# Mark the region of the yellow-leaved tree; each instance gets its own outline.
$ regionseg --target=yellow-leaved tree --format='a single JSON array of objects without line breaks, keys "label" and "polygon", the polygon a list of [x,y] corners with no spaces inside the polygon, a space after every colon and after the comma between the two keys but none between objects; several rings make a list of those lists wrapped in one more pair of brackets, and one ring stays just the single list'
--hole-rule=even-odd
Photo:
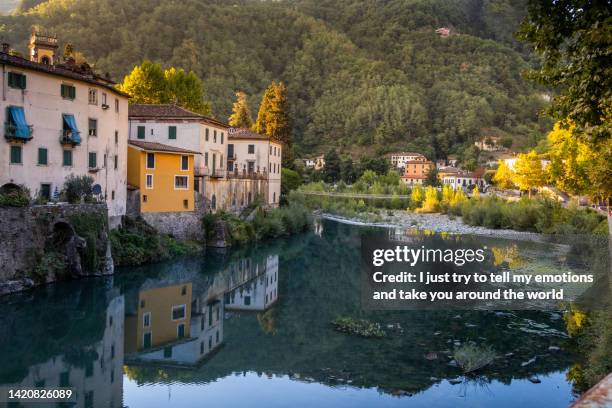
[{"label": "yellow-leaved tree", "polygon": [[519,154],[515,163],[513,181],[521,191],[528,191],[530,198],[532,189],[542,187],[546,181],[546,175],[542,165],[542,161],[538,154],[533,150],[528,153]]},{"label": "yellow-leaved tree", "polygon": [[514,174],[513,172],[509,167],[503,160],[499,160],[498,167],[492,179],[493,183],[498,187],[502,189],[509,189],[515,187],[513,182],[513,178]]}]

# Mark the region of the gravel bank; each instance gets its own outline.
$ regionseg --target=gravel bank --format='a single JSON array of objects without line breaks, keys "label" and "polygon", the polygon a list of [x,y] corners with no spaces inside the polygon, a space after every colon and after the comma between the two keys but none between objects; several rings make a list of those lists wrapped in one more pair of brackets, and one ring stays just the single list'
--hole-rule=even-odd
[{"label": "gravel bank", "polygon": [[404,211],[393,211],[393,215],[381,214],[377,222],[371,222],[325,213],[319,214],[322,218],[344,223],[356,225],[372,226],[392,228],[399,227],[409,227],[416,228],[420,230],[430,230],[438,232],[446,232],[454,234],[469,234],[519,240],[542,241],[542,234],[504,229],[489,229],[484,227],[472,226],[464,224],[460,217],[452,219],[444,214],[427,214],[415,213]]}]

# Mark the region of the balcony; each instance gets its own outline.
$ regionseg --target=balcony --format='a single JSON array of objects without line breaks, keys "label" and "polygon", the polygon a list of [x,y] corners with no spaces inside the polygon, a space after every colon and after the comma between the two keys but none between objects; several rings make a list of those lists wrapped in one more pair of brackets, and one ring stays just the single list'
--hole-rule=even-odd
[{"label": "balcony", "polygon": [[5,122],[4,127],[4,134],[6,139],[10,141],[15,141],[24,142],[24,143],[32,139],[33,128],[31,125],[27,125],[27,130],[23,129],[23,128],[18,130],[17,126],[11,123]]},{"label": "balcony", "polygon": [[210,175],[211,178],[224,178],[225,176],[226,171],[223,169],[219,168],[217,169],[212,169],[212,171]]},{"label": "balcony", "polygon": [[227,178],[232,179],[250,179],[257,180],[259,179],[264,180],[268,178],[268,172],[264,171],[260,172],[253,171],[249,172],[249,171],[243,169],[242,171],[227,171]]},{"label": "balcony", "polygon": [[68,145],[73,147],[79,145],[80,145],[80,135],[78,134],[75,135],[73,131],[68,129],[63,129],[65,130],[60,131],[60,144],[64,145],[64,146]]}]

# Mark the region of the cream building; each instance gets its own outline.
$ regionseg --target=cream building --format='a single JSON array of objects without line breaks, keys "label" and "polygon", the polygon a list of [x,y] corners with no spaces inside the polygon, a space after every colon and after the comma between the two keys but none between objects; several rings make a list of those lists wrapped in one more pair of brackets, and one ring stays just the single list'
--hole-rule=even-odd
[{"label": "cream building", "polygon": [[30,40],[30,60],[11,55],[9,44],[3,44],[0,59],[2,77],[0,115],[3,125],[4,142],[0,143],[0,186],[11,185],[22,185],[29,189],[32,197],[57,198],[63,187],[66,177],[70,175],[89,175],[99,187],[99,197],[107,202],[111,226],[117,225],[126,208],[126,173],[128,118],[128,97],[114,88],[114,83],[107,78],[96,75],[87,64],[78,65],[70,58],[61,63],[55,53],[57,46],[57,38],[34,33]]},{"label": "cream building", "polygon": [[263,135],[258,134],[243,128],[231,128],[229,134],[228,157],[228,177],[237,177],[262,178],[268,181],[267,204],[274,207],[278,206],[280,198],[282,162],[282,146],[280,142]]},{"label": "cream building", "polygon": [[407,162],[420,161],[427,161],[426,157],[420,153],[408,152],[398,152],[389,154],[389,159],[392,166],[397,168],[402,169],[406,167]]}]

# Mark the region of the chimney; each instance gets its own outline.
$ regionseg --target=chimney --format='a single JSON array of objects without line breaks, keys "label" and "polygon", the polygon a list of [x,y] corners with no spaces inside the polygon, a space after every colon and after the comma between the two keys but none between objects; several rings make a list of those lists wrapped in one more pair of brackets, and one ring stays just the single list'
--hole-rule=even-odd
[{"label": "chimney", "polygon": [[10,51],[10,44],[5,42],[3,42],[2,45],[2,52],[8,54]]}]

